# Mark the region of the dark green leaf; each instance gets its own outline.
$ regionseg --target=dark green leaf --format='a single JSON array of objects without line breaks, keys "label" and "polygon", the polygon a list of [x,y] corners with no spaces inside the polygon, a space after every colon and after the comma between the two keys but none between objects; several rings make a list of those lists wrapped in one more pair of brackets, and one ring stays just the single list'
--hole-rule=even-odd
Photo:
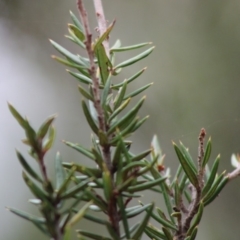
[{"label": "dark green leaf", "polygon": [[76,37],[82,42],[85,40],[85,36],[82,30],[76,26],[71,24],[68,24],[69,30],[73,32]]},{"label": "dark green leaf", "polygon": [[167,240],[174,240],[172,235],[168,229],[164,227],[162,227],[162,229],[165,235]]},{"label": "dark green leaf", "polygon": [[82,105],[83,111],[87,120],[88,123],[91,128],[96,135],[98,135],[98,128],[93,119],[86,104],[84,100],[82,100]]},{"label": "dark green leaf", "polygon": [[114,110],[118,109],[121,105],[123,101],[127,86],[127,82],[125,80],[123,86],[119,89],[118,94],[117,94],[115,99],[114,102]]},{"label": "dark green leaf", "polygon": [[125,233],[127,239],[130,239],[130,234],[128,221],[126,213],[126,208],[124,204],[123,197],[120,195],[117,200],[119,208],[120,215],[122,219],[124,229]]},{"label": "dark green leaf", "polygon": [[147,213],[140,224],[135,233],[133,234],[132,239],[140,239],[147,225],[152,212],[154,207],[154,206],[153,202],[152,204],[149,208]]},{"label": "dark green leaf", "polygon": [[78,19],[74,14],[74,13],[70,11],[70,15],[73,22],[76,27],[78,27],[83,33],[83,27],[79,20]]},{"label": "dark green leaf", "polygon": [[73,72],[69,70],[66,70],[66,71],[76,78],[82,83],[87,84],[92,84],[92,82],[91,78],[90,78],[84,74],[78,73]]},{"label": "dark green leaf", "polygon": [[98,178],[102,176],[102,171],[100,169],[94,168],[90,168],[80,165],[73,163],[63,163],[63,166],[69,169],[69,168],[71,169],[72,167],[76,167],[76,171],[80,172],[81,173],[90,177],[93,177]]},{"label": "dark green leaf", "polygon": [[202,165],[203,169],[205,167],[209,160],[211,153],[212,146],[211,142],[211,138],[208,139],[210,140],[208,140],[206,149],[203,160]]},{"label": "dark green leaf", "polygon": [[55,138],[55,133],[56,135],[55,128],[52,126],[50,126],[49,131],[49,135],[48,137],[44,143],[43,149],[45,152],[49,150],[49,148],[50,150],[54,142]]},{"label": "dark green leaf", "polygon": [[180,145],[181,151],[187,161],[191,167],[195,174],[197,174],[197,172],[198,172],[193,160],[190,154],[188,149],[184,146],[182,142],[180,142]]},{"label": "dark green leaf", "polygon": [[77,230],[77,232],[81,235],[82,235],[91,239],[98,240],[111,240],[113,239],[100,235],[94,234],[94,233],[82,230]]},{"label": "dark green leaf", "polygon": [[16,150],[16,153],[19,160],[21,164],[28,174],[35,179],[42,183],[43,182],[39,175],[35,172],[27,162],[23,156],[22,157],[21,153]]},{"label": "dark green leaf", "polygon": [[102,94],[101,103],[102,106],[106,106],[107,105],[106,100],[107,102],[107,97],[109,96],[110,92],[111,78],[111,74],[109,74],[108,79],[107,79],[105,84],[104,87]]},{"label": "dark green leaf", "polygon": [[130,110],[129,110],[127,114],[126,114],[121,118],[117,121],[115,122],[111,125],[109,131],[108,129],[108,134],[109,134],[113,133],[116,128],[119,128],[125,125],[136,116],[143,103],[145,100],[145,96],[142,98],[141,98],[139,102]]},{"label": "dark green leaf", "polygon": [[66,49],[64,48],[60,45],[52,40],[50,40],[51,43],[56,50],[66,57],[66,58],[74,63],[79,65],[79,67],[86,65],[75,55],[70,52]]},{"label": "dark green leaf", "polygon": [[25,129],[26,125],[26,121],[25,120],[18,112],[9,102],[8,105],[10,111],[14,117],[23,128]]},{"label": "dark green leaf", "polygon": [[92,97],[91,93],[86,90],[80,85],[78,85],[78,89],[81,94],[87,99],[93,102],[94,100],[93,95]]},{"label": "dark green leaf", "polygon": [[188,177],[188,178],[192,184],[196,187],[198,187],[199,186],[198,179],[193,169],[192,168],[192,167],[188,160],[183,154],[182,152],[175,143],[173,143],[174,147],[175,150],[179,160],[182,166],[184,171]]},{"label": "dark green leaf", "polygon": [[123,62],[117,65],[115,68],[116,69],[128,66],[133,64],[138,61],[143,59],[149,55],[153,50],[156,47],[152,47],[150,48],[138,55]]},{"label": "dark green leaf", "polygon": [[113,68],[112,67],[112,65],[106,54],[105,49],[101,43],[96,49],[96,51],[95,51],[97,56],[99,68],[100,72],[101,80],[101,82],[104,86],[109,76],[109,69]]},{"label": "dark green leaf", "polygon": [[124,97],[124,101],[125,100],[129,98],[133,98],[132,97],[136,96],[148,88],[152,85],[153,85],[153,83],[149,83],[151,84],[148,84],[132,92]]},{"label": "dark green leaf", "polygon": [[151,226],[146,226],[146,227],[144,231],[148,237],[150,237],[152,239],[159,240],[164,239],[162,240],[166,240],[166,238],[163,232],[162,232],[157,229],[156,229]]},{"label": "dark green leaf", "polygon": [[202,191],[202,196],[205,196],[211,187],[214,182],[218,169],[220,159],[220,155],[218,155],[213,164],[210,174],[209,178],[208,178],[206,183]]},{"label": "dark green leaf", "polygon": [[127,191],[132,192],[142,191],[150,188],[166,180],[168,178],[166,177],[161,177],[163,178],[159,178],[150,182],[143,183],[138,185],[128,187]]},{"label": "dark green leaf", "polygon": [[84,147],[80,145],[72,143],[67,141],[63,141],[63,143],[64,143],[68,146],[76,150],[84,155],[89,158],[93,160],[95,160],[95,156],[94,155],[91,151]]},{"label": "dark green leaf", "polygon": [[97,50],[99,47],[103,42],[104,41],[108,39],[110,33],[113,28],[116,21],[115,19],[106,30],[100,37],[96,42],[94,46],[94,51],[98,51]]},{"label": "dark green leaf", "polygon": [[122,103],[110,116],[108,119],[109,122],[117,116],[122,110],[126,108],[130,101],[132,99],[130,98],[128,99],[123,102]]},{"label": "dark green leaf", "polygon": [[44,218],[40,217],[36,217],[32,215],[22,211],[12,208],[7,208],[7,210],[8,210],[22,218],[23,218],[33,223],[44,224],[46,223],[46,220]]},{"label": "dark green leaf", "polygon": [[225,176],[221,181],[214,192],[209,198],[208,200],[204,202],[204,206],[206,206],[214,200],[219,194],[228,182],[229,180],[228,176]]},{"label": "dark green leaf", "polygon": [[113,47],[110,49],[110,53],[113,52],[119,52],[131,50],[140,48],[146,46],[153,43],[149,42],[145,42],[147,43],[142,43],[130,46],[122,47],[120,47],[116,48],[118,47]]},{"label": "dark green leaf", "polygon": [[123,86],[125,83],[125,81],[127,85],[128,84],[139,77],[146,69],[146,67],[144,68],[135,74],[131,77],[127,79],[121,83],[113,85],[112,87],[113,89],[117,89]]},{"label": "dark green leaf", "polygon": [[191,236],[195,228],[196,227],[198,226],[201,220],[203,212],[204,206],[203,202],[200,202],[199,206],[198,211],[194,220],[192,224],[187,233],[187,236]]},{"label": "dark green leaf", "polygon": [[43,139],[46,135],[52,123],[56,117],[56,115],[54,115],[50,117],[42,124],[37,133],[37,137],[41,139]]},{"label": "dark green leaf", "polygon": [[57,152],[55,159],[55,167],[56,183],[56,190],[58,191],[60,187],[63,183],[65,180],[66,176],[65,171],[62,165],[62,160],[61,156],[59,152]]},{"label": "dark green leaf", "polygon": [[99,224],[106,225],[107,221],[101,218],[99,218],[95,216],[88,214],[85,213],[84,216],[84,218],[91,221]]}]

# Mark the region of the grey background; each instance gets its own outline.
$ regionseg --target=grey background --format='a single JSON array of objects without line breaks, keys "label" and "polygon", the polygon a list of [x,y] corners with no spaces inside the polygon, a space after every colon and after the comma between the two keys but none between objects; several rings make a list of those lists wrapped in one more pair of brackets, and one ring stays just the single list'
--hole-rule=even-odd
[{"label": "grey background", "polygon": [[[171,166],[173,175],[177,165],[177,161],[171,142],[182,140],[196,159],[197,153],[197,137],[201,127],[205,127],[208,134],[213,139],[213,149],[212,160],[220,152],[222,161],[220,169],[231,171],[230,154],[239,152],[240,108],[239,82],[240,70],[240,2],[236,0],[223,1],[207,0],[158,1],[130,0],[103,0],[108,21],[117,18],[117,24],[111,35],[111,44],[119,37],[124,46],[140,42],[152,41],[156,48],[150,57],[132,67],[123,70],[120,80],[128,77],[147,65],[149,70],[134,84],[130,84],[132,89],[154,81],[154,86],[146,92],[147,100],[141,112],[141,116],[149,114],[150,118],[136,135],[132,136],[135,152],[149,147],[153,134],[158,134],[163,151],[166,155],[165,165]],[[87,146],[90,144],[90,131],[83,116],[80,105],[81,98],[77,90],[77,82],[65,72],[64,67],[52,60],[49,55],[57,54],[47,39],[52,38],[74,52],[80,51],[63,36],[67,33],[67,24],[70,20],[69,13],[70,9],[76,13],[75,1],[37,0],[0,0],[0,133],[0,187],[1,191],[0,208],[1,239],[9,240],[18,239],[30,239],[41,240],[46,239],[29,223],[21,220],[5,210],[5,205],[35,213],[35,208],[26,202],[32,197],[21,178],[21,169],[14,152],[14,148],[19,148],[27,157],[26,148],[19,142],[24,136],[23,131],[9,113],[6,102],[10,101],[22,114],[27,115],[34,127],[38,127],[45,118],[54,113],[59,114],[56,123],[57,137],[53,151],[47,157],[47,164],[51,173],[55,152],[59,150],[62,154],[65,161],[79,161],[79,155],[63,146],[62,139],[78,142]],[[240,235],[239,178],[228,185],[219,198],[211,205],[206,208],[200,228],[200,233],[197,239],[210,239],[214,240],[225,239],[238,240]],[[163,206],[162,197],[148,192],[144,198],[145,202],[154,200],[159,206]],[[91,24],[94,28],[96,23],[91,1],[85,1],[90,12]],[[117,62],[139,53],[135,51],[127,54],[119,54]],[[90,228],[85,221],[84,228]]]}]

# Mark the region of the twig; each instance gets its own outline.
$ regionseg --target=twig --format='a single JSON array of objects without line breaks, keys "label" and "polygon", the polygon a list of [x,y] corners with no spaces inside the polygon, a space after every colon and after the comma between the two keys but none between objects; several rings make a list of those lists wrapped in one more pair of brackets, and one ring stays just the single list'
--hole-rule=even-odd
[{"label": "twig", "polygon": [[[106,31],[107,27],[106,21],[102,4],[102,1],[100,0],[94,0],[94,5],[96,13],[98,25],[98,27],[100,35],[101,35]],[[103,45],[105,49],[107,56],[109,56],[109,42],[107,38],[103,43]]]},{"label": "twig", "polygon": [[[85,44],[90,63],[89,73],[91,77],[93,84],[94,107],[95,107],[98,116],[99,126],[99,130],[105,133],[108,129],[107,123],[106,123],[103,109],[101,105],[100,92],[99,80],[97,76],[97,69],[94,62],[94,52],[92,48],[92,35],[90,31],[89,23],[86,10],[83,4],[83,0],[77,0],[78,9],[80,13],[80,17],[84,27],[86,37]],[[108,216],[111,222],[111,224],[117,235],[120,236],[119,219],[117,209],[117,202],[116,198],[113,194],[110,198],[108,205]],[[95,0],[94,2],[97,15],[100,34],[106,31],[106,23],[102,6],[101,0]],[[113,188],[114,188],[114,178],[112,169],[111,154],[111,146],[107,143],[102,146],[102,149],[105,163],[113,178],[111,179]],[[107,55],[109,55],[109,51],[108,40],[104,40],[104,45]]]},{"label": "twig", "polygon": [[235,169],[235,170],[230,173],[228,173],[228,176],[227,174],[229,180],[231,180],[239,176],[240,176],[240,165],[239,167]]}]

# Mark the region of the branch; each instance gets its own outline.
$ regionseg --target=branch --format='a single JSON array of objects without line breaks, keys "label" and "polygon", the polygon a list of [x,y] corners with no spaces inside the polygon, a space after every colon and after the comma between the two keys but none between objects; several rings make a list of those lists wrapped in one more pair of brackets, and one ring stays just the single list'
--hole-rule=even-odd
[{"label": "branch", "polygon": [[[101,0],[94,0],[94,5],[96,13],[98,25],[98,27],[100,35],[101,35],[106,31],[107,27],[107,26],[106,22],[103,8]],[[108,37],[103,43],[104,48],[107,55],[109,58],[109,44]]]},{"label": "branch", "polygon": [[80,17],[82,22],[83,23],[86,36],[86,39],[85,44],[89,59],[90,63],[90,66],[89,73],[93,82],[94,102],[94,106],[96,110],[98,115],[99,125],[100,131],[101,129],[104,133],[106,130],[105,121],[102,106],[101,108],[100,99],[99,80],[97,76],[96,67],[94,61],[94,53],[92,47],[92,35],[90,31],[89,23],[86,10],[83,4],[82,0],[78,0],[77,3],[78,9],[80,13]]}]

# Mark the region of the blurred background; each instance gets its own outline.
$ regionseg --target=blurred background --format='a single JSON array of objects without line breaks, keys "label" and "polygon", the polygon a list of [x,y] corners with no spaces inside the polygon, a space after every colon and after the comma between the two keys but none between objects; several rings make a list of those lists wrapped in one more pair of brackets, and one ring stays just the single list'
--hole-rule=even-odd
[{"label": "blurred background", "polygon": [[[152,40],[156,48],[151,56],[135,65],[123,70],[120,81],[131,76],[143,67],[148,66],[147,72],[131,85],[132,90],[154,81],[154,86],[147,90],[147,100],[141,112],[141,117],[149,114],[150,118],[133,138],[134,144],[133,148],[136,153],[149,147],[153,134],[157,134],[166,157],[165,164],[171,167],[173,175],[178,163],[171,142],[180,140],[189,147],[192,155],[197,158],[198,135],[201,128],[205,126],[208,136],[212,136],[213,146],[212,161],[219,152],[222,160],[220,170],[231,171],[230,158],[232,153],[240,152],[239,138],[240,132],[240,12],[240,2],[236,0],[201,0],[164,1],[124,0],[103,0],[106,17],[110,22],[116,17],[116,26],[111,35],[111,44],[120,37],[123,46]],[[38,127],[47,116],[57,113],[58,117],[55,123],[57,130],[57,139],[52,153],[47,156],[48,171],[52,172],[55,152],[59,150],[62,154],[65,161],[79,161],[79,155],[62,144],[62,139],[90,146],[90,130],[83,116],[80,104],[81,97],[77,89],[77,81],[65,72],[64,67],[52,60],[50,55],[57,54],[47,39],[52,39],[76,53],[81,51],[64,37],[67,32],[67,25],[70,21],[69,9],[77,14],[75,0],[62,1],[52,0],[0,0],[0,134],[0,187],[1,191],[0,204],[0,216],[1,235],[3,240],[46,239],[31,223],[22,220],[5,210],[5,206],[9,206],[33,213],[38,213],[27,201],[31,196],[21,177],[21,168],[13,149],[18,148],[27,157],[26,148],[20,143],[25,134],[10,114],[7,107],[7,101],[11,102],[21,113],[29,118],[34,127]],[[214,240],[225,239],[238,240],[240,233],[239,223],[240,219],[240,193],[239,189],[240,179],[236,179],[228,185],[214,203],[206,208],[200,228],[200,233],[197,239],[209,239]],[[163,206],[162,196],[153,195],[149,192],[145,197],[145,202],[155,201],[158,206]],[[92,29],[96,26],[96,22],[91,1],[85,0],[89,12]],[[117,60],[119,62],[137,54],[137,50],[127,54],[123,53],[119,54]],[[83,227],[90,228],[87,221]]]}]

